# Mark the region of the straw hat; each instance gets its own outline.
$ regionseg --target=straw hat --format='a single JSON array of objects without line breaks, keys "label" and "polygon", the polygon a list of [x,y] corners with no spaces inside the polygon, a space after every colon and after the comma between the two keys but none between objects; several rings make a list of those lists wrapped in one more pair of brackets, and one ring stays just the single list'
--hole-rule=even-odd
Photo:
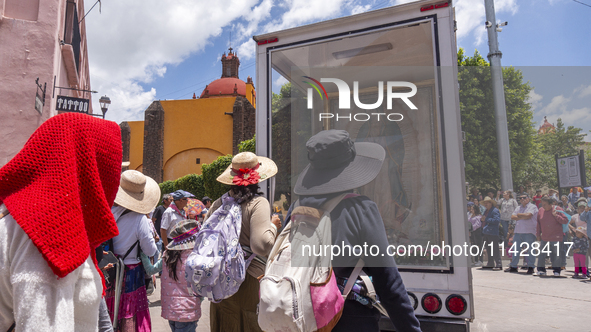
[{"label": "straw hat", "polygon": [[173,240],[167,247],[168,250],[182,250],[193,249],[195,245],[196,237],[199,230],[199,225],[197,221],[192,219],[189,219],[178,222],[169,235]]},{"label": "straw hat", "polygon": [[386,154],[384,148],[377,143],[365,142],[354,143],[346,130],[326,130],[318,133],[310,138],[306,144],[310,164],[300,173],[293,191],[298,195],[321,195],[348,191],[366,185],[375,179],[380,172]]},{"label": "straw hat", "polygon": [[115,199],[115,203],[132,211],[142,214],[146,214],[150,212],[155,208],[159,201],[161,192],[158,184],[151,178],[146,176],[140,172],[135,170],[129,170],[121,173],[120,185]]},{"label": "straw hat", "polygon": [[576,228],[576,232],[579,232],[586,236],[587,234],[587,228],[583,226],[579,226]]},{"label": "straw hat", "polygon": [[277,174],[277,166],[271,159],[264,157],[258,156],[250,152],[242,152],[233,157],[231,165],[217,178],[218,182],[228,185],[238,185],[245,186],[258,183],[266,180]]},{"label": "straw hat", "polygon": [[497,202],[493,199],[489,198],[491,197],[488,197],[488,196],[484,198],[480,203],[484,203],[488,202],[493,203],[491,204],[495,207],[497,206]]}]

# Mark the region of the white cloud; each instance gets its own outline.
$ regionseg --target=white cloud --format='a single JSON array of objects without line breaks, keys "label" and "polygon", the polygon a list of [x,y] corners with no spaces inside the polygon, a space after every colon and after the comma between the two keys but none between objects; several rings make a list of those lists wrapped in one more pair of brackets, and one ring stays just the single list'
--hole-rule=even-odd
[{"label": "white cloud", "polygon": [[[481,46],[487,37],[486,34],[487,32],[485,27],[486,15],[483,1],[467,0],[459,0],[455,3],[457,26],[458,24],[457,36],[459,40],[470,35],[473,35],[475,39],[475,46]],[[509,21],[504,13],[516,14],[518,10],[517,0],[495,0],[495,12],[497,21]]]},{"label": "white cloud", "polygon": [[[95,9],[85,18],[90,65],[92,89],[108,95],[112,101],[107,117],[115,121],[132,120],[141,120],[143,111],[149,105],[155,94],[154,90],[145,91],[140,84],[149,84],[155,77],[162,77],[166,72],[166,66],[180,63],[189,56],[203,49],[209,42],[210,38],[221,35],[222,28],[238,18],[251,16],[251,8],[257,4],[258,0],[221,0],[215,1],[195,0],[162,1],[154,0],[109,1],[103,5],[101,14]],[[94,4],[95,0],[86,0],[84,6],[88,9]],[[99,109],[98,98],[94,98],[94,108]]]},{"label": "white cloud", "polygon": [[542,107],[542,105],[541,101],[543,97],[542,95],[536,93],[535,90],[532,89],[528,95],[528,99],[527,102],[530,103],[534,112]]},{"label": "white cloud", "polygon": [[242,31],[239,39],[240,45],[238,49],[241,59],[246,60],[254,58],[256,50],[256,45],[251,36],[257,34],[262,34],[286,29],[323,20],[335,18],[344,12],[350,13],[355,9],[360,10],[364,8],[371,9],[370,5],[363,6],[355,5],[352,1],[346,0],[288,0],[277,3],[276,7],[283,12],[280,17],[264,21],[269,18],[273,2],[270,0],[264,0],[261,4],[254,9],[260,13],[260,18],[249,20],[247,25],[237,24],[236,29]]},{"label": "white cloud", "polygon": [[341,11],[346,0],[324,0],[320,1],[316,0],[288,0],[283,3],[287,8],[287,10],[280,19],[274,20],[266,25],[263,30],[266,32],[277,31],[301,25],[315,21],[325,19],[336,17]]},{"label": "white cloud", "polygon": [[[459,41],[468,36],[473,35],[475,41],[474,46],[481,46],[486,40],[486,29],[484,24],[486,20],[484,2],[481,0],[456,0],[454,3],[456,14],[457,28],[457,37]],[[518,10],[517,0],[495,0],[495,12],[497,21],[509,21],[504,13],[516,14]],[[397,0],[393,3],[398,4],[413,2],[418,0]]]},{"label": "white cloud", "polygon": [[552,98],[551,102],[540,110],[540,114],[545,115],[558,115],[559,118],[561,113],[562,114],[566,112],[567,108],[567,104],[570,102],[570,98],[567,98],[563,96],[565,95],[560,95]]},{"label": "white cloud", "polygon": [[237,33],[236,40],[236,44],[240,44],[237,49],[237,51],[242,61],[254,58],[256,50],[256,45],[252,39],[252,36],[258,33],[259,26],[261,23],[269,18],[273,4],[273,0],[263,0],[259,5],[253,8],[252,13],[245,17],[247,24],[245,25],[241,23],[236,24],[232,29]]},{"label": "white cloud", "polygon": [[273,82],[274,86],[279,87],[280,87],[284,84],[290,82],[287,79],[282,76],[278,76],[280,77]]},{"label": "white cloud", "polygon": [[558,118],[561,118],[565,126],[565,127],[572,126],[579,128],[583,128],[582,134],[586,134],[584,140],[588,142],[591,141],[591,135],[589,135],[588,129],[591,122],[591,108],[587,107],[583,107],[585,108],[574,109],[563,112],[559,114],[549,115],[547,116],[547,120],[551,123],[555,125]]},{"label": "white cloud", "polygon": [[577,94],[578,99],[579,98],[583,98],[589,96],[591,96],[591,85],[587,86],[582,86],[576,89],[575,89],[574,93]]},{"label": "white cloud", "polygon": [[237,54],[239,54],[241,61],[241,62],[247,60],[254,59],[255,54],[256,50],[256,44],[253,39],[248,39],[242,43],[237,49]]},{"label": "white cloud", "polygon": [[364,6],[362,5],[357,5],[353,7],[351,11],[351,15],[354,15],[362,13],[367,11],[371,8],[371,4],[369,4]]}]

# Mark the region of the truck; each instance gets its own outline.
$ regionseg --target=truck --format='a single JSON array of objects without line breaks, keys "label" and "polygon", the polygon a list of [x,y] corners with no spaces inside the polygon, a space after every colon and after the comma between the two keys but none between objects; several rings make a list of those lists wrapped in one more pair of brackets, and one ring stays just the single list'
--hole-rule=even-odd
[{"label": "truck", "polygon": [[[359,193],[367,196],[377,203],[384,222],[384,231],[423,331],[467,331],[474,318],[474,300],[472,287],[471,256],[467,223],[465,182],[460,114],[455,17],[452,1],[423,0],[252,37],[256,43],[256,153],[271,158],[276,162],[280,172],[262,187],[277,211],[285,211],[297,198],[292,191],[298,175],[308,163],[305,147],[306,140],[321,130],[346,129],[354,142],[377,142],[386,150],[386,157],[379,175],[372,183],[358,189]],[[379,325],[383,331],[395,331],[389,319],[384,316]]]}]

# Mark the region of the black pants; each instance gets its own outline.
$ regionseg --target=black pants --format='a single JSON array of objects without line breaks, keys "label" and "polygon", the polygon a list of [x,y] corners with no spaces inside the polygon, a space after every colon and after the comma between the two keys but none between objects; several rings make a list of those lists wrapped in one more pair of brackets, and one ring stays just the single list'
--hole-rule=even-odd
[{"label": "black pants", "polygon": [[[488,252],[488,260],[487,267],[502,267],[501,258],[499,248],[499,235],[491,235],[483,234],[485,246]],[[492,251],[491,248],[491,243],[492,245]]]},{"label": "black pants", "polygon": [[[478,246],[478,249],[482,247],[483,240],[482,227],[479,228],[471,232],[471,236],[472,244]],[[475,263],[479,261],[482,263],[483,261],[482,253],[480,253],[480,255],[473,258]]]},{"label": "black pants", "polygon": [[371,309],[353,300],[346,300],[342,316],[332,331],[335,332],[348,332],[346,331],[359,332],[363,331],[372,332],[379,332],[379,321],[381,316],[377,309]]}]

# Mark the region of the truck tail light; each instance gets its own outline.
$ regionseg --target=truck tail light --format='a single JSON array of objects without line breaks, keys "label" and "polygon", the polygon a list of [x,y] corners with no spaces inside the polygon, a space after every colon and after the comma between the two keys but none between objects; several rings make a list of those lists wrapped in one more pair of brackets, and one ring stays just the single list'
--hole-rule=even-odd
[{"label": "truck tail light", "polygon": [[428,293],[423,296],[421,302],[422,307],[427,313],[434,314],[441,310],[442,304],[441,298],[437,295],[433,293]]},{"label": "truck tail light", "polygon": [[461,296],[460,295],[452,294],[447,298],[445,303],[446,305],[447,310],[451,313],[455,315],[460,315],[464,313],[466,311],[467,307],[467,303],[465,299]]},{"label": "truck tail light", "polygon": [[421,13],[422,12],[431,10],[435,9],[444,8],[449,6],[449,3],[447,2],[443,2],[437,4],[425,6],[420,8]]},{"label": "truck tail light", "polygon": [[416,310],[418,306],[418,300],[415,294],[411,292],[408,292],[408,295],[412,306],[414,310]]}]

